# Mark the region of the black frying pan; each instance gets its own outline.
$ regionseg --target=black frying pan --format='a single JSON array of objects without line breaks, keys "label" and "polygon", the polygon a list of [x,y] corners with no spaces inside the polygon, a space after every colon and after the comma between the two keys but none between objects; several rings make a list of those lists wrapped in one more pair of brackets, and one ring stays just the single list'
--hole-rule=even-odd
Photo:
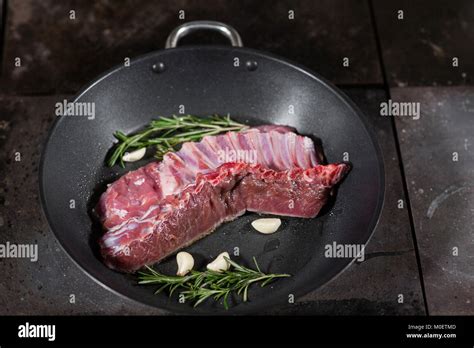
[{"label": "black frying pan", "polygon": [[[78,95],[74,102],[95,102],[95,118],[62,116],[58,118],[51,131],[41,160],[40,181],[43,208],[51,228],[68,254],[92,278],[107,288],[128,298],[177,313],[257,313],[287,304],[292,295],[297,297],[325,284],[354,260],[349,258],[326,258],[324,254],[326,244],[366,244],[377,222],[384,198],[384,177],[381,156],[375,141],[364,124],[359,111],[350,100],[328,82],[303,67],[266,53],[242,47],[239,35],[232,28],[218,22],[190,22],[176,29],[167,40],[167,48],[132,60],[130,66],[118,66],[93,82]],[[163,294],[155,295],[152,287],[137,286],[134,277],[109,270],[100,260],[97,244],[101,229],[91,216],[91,211],[105,187],[126,172],[145,164],[151,157],[124,168],[107,168],[103,161],[114,142],[113,133],[117,130],[133,132],[147,124],[154,116],[179,114],[183,112],[197,115],[230,114],[232,118],[251,125],[266,124],[280,124],[294,126],[300,133],[321,139],[328,163],[343,161],[343,153],[348,152],[353,168],[338,190],[337,196],[316,219],[283,218],[283,225],[275,235],[262,235],[252,230],[250,223],[257,216],[250,213],[232,222],[222,225],[216,232],[186,249],[196,257],[196,267],[202,267],[223,250],[233,255],[238,249],[239,256],[232,256],[237,261],[250,266],[254,255],[264,271],[291,273],[293,277],[279,280],[267,288],[251,288],[249,303],[238,303],[226,312],[220,304],[210,301],[195,309]],[[197,29],[219,30],[231,40],[233,47],[207,46],[175,47],[180,37]],[[159,271],[173,274],[177,269],[172,257],[156,266]]]}]

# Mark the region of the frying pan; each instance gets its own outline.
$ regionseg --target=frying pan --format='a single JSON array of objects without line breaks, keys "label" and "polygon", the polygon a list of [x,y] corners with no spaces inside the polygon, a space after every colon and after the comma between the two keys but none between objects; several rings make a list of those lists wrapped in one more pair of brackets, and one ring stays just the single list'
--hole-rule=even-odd
[{"label": "frying pan", "polygon": [[[165,49],[132,59],[129,66],[119,66],[107,72],[81,91],[74,103],[95,103],[95,117],[61,116],[54,123],[43,151],[40,172],[40,186],[43,210],[51,228],[64,249],[81,269],[106,288],[127,298],[174,313],[191,314],[240,314],[273,311],[304,294],[325,284],[348,266],[354,259],[325,257],[326,246],[337,244],[366,244],[378,220],[384,197],[384,173],[378,145],[364,123],[363,116],[354,104],[335,87],[316,74],[303,67],[271,54],[243,47],[239,34],[232,28],[220,22],[199,21],[187,23],[175,29],[168,38]],[[254,286],[249,293],[249,302],[242,303],[236,298],[227,312],[221,304],[209,301],[196,308],[164,294],[154,295],[155,287],[137,286],[135,277],[110,270],[101,262],[96,241],[103,232],[91,212],[107,185],[128,171],[139,167],[152,160],[148,157],[123,169],[118,167],[109,168],[105,164],[106,157],[114,142],[113,133],[117,130],[134,132],[146,125],[152,118],[182,113],[203,116],[213,114],[229,115],[235,120],[253,125],[266,124],[280,124],[293,126],[302,134],[310,136],[322,144],[328,162],[340,162],[348,155],[353,168],[340,186],[336,195],[316,219],[283,218],[282,228],[274,235],[262,235],[254,231],[249,224],[258,215],[249,213],[234,221],[223,225],[212,234],[186,249],[196,257],[195,267],[202,270],[209,260],[223,251],[228,251],[237,262],[251,266],[254,255],[263,271],[292,274],[291,278],[281,279],[264,288]],[[176,47],[180,38],[195,30],[214,30],[228,37],[233,46],[192,46]],[[174,274],[176,265],[173,256],[155,266],[159,272]]]}]

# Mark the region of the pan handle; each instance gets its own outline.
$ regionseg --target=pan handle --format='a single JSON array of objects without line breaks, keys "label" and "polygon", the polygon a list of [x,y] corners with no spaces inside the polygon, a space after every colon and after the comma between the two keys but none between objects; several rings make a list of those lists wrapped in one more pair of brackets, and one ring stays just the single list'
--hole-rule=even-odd
[{"label": "pan handle", "polygon": [[166,41],[165,48],[173,48],[177,47],[178,41],[183,37],[190,33],[194,32],[198,30],[211,30],[219,32],[228,38],[233,46],[242,47],[243,45],[241,38],[238,32],[232,27],[224,23],[215,21],[191,21],[183,24],[174,29],[169,35]]}]

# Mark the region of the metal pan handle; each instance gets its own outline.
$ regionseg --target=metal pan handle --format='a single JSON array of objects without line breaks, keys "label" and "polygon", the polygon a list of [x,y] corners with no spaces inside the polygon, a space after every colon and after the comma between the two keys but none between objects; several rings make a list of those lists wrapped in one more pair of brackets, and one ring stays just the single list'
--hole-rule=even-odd
[{"label": "metal pan handle", "polygon": [[165,48],[173,48],[177,47],[178,41],[183,37],[190,33],[200,30],[211,30],[219,32],[225,36],[230,40],[232,46],[242,47],[243,45],[241,38],[238,32],[232,27],[224,23],[219,22],[215,21],[191,21],[183,24],[174,29],[169,35],[166,41]]}]

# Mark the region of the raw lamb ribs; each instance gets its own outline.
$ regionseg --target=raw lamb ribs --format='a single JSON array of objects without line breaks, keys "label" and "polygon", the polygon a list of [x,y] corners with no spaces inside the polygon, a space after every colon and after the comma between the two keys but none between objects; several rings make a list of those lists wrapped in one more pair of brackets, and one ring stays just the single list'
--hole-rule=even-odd
[{"label": "raw lamb ribs", "polygon": [[[349,170],[348,164],[322,165],[322,154],[316,150],[312,139],[296,134],[292,128],[281,126],[260,126],[241,132],[229,132],[221,135],[204,137],[200,142],[186,142],[178,152],[165,154],[162,162],[153,162],[120,178],[110,186],[102,196],[96,209],[106,232],[100,241],[101,252],[107,266],[123,272],[132,272],[160,260],[210,233],[223,222],[233,220],[247,211],[308,218],[315,217],[326,202],[333,188]],[[226,161],[229,154],[253,154],[231,162]]]}]

